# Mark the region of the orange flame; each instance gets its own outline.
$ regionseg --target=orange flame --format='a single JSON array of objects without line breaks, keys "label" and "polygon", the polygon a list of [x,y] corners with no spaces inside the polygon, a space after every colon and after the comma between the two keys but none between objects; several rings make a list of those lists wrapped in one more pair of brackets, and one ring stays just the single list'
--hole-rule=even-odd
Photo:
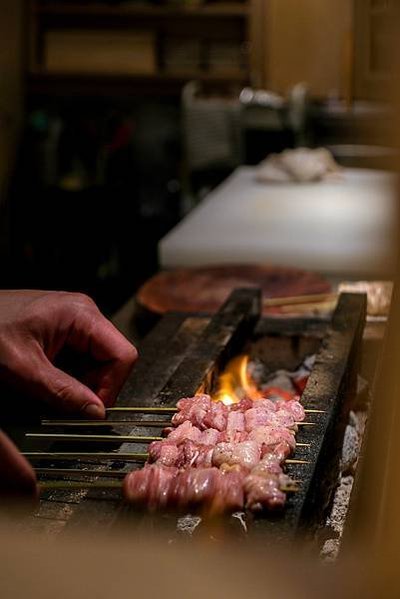
[{"label": "orange flame", "polygon": [[238,402],[246,396],[254,400],[259,399],[262,395],[251,378],[248,373],[248,369],[249,355],[242,355],[234,358],[229,362],[223,373],[219,377],[217,390],[213,396],[213,401],[222,401],[225,405],[230,405]]}]

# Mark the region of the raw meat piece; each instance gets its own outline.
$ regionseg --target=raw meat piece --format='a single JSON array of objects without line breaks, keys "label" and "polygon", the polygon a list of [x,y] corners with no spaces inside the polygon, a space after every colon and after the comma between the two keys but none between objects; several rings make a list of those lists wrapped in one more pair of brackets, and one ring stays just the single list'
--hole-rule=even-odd
[{"label": "raw meat piece", "polygon": [[281,485],[280,475],[271,474],[267,476],[259,476],[254,474],[250,474],[245,478],[244,485],[244,489],[246,496],[246,508],[252,511],[259,511],[263,509],[270,509],[268,510],[280,509],[284,506],[286,499],[286,494],[280,489]]},{"label": "raw meat piece", "polygon": [[158,465],[147,465],[143,468],[132,472],[126,476],[123,489],[124,495],[127,500],[136,504],[145,504],[152,510],[169,507],[184,509],[200,505],[206,507],[213,513],[218,513],[228,511],[234,511],[243,507],[244,502],[243,487],[243,475],[237,472],[223,472],[216,468],[188,469],[183,471]]},{"label": "raw meat piece", "polygon": [[277,403],[277,411],[281,410],[285,410],[291,414],[295,421],[299,422],[305,420],[305,412],[303,407],[299,401],[293,400],[285,401],[287,400],[279,400],[275,403]]},{"label": "raw meat piece", "polygon": [[260,447],[255,441],[245,441],[241,443],[219,443],[215,448],[212,455],[212,464],[219,467],[225,464],[232,466],[237,465],[245,469],[250,470],[258,464],[260,460]]},{"label": "raw meat piece", "polygon": [[294,450],[296,444],[294,434],[287,429],[283,427],[263,426],[255,429],[249,433],[249,440],[253,440],[262,445],[271,446],[275,446],[283,441],[287,442],[292,450]]},{"label": "raw meat piece", "polygon": [[231,411],[228,415],[226,429],[227,432],[233,432],[237,431],[240,432],[245,430],[245,418],[243,413],[238,411]]}]

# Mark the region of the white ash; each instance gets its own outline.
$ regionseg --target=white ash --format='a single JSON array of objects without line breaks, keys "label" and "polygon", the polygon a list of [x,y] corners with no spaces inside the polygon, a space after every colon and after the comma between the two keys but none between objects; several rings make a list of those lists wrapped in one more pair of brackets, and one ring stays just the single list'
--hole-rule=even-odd
[{"label": "white ash", "polygon": [[321,558],[327,562],[331,562],[335,561],[338,556],[340,547],[340,539],[328,539],[324,544],[321,553]]},{"label": "white ash", "polygon": [[294,372],[283,369],[275,371],[271,374],[267,373],[265,364],[261,360],[257,359],[251,360],[248,366],[250,376],[253,380],[262,390],[269,386],[279,387],[287,391],[293,391],[293,380],[304,377],[309,375],[313,367],[316,357],[314,353],[313,355],[307,356],[297,369]]},{"label": "white ash", "polygon": [[355,401],[353,405],[353,409],[358,412],[364,411],[365,413],[368,409],[369,403],[370,402],[369,385],[367,381],[362,377],[358,374],[357,381],[357,391]]},{"label": "white ash", "polygon": [[353,473],[357,462],[358,457],[358,453],[360,441],[359,436],[355,427],[350,425],[347,425],[345,432],[341,460],[341,468],[342,472],[349,473]]},{"label": "white ash", "polygon": [[247,369],[248,367],[248,373],[253,381],[258,385],[265,379],[265,363],[258,359],[252,359],[248,364]]},{"label": "white ash", "polygon": [[305,375],[307,371],[309,373],[310,373],[315,363],[316,359],[316,354],[311,354],[304,359],[302,366],[303,369],[305,370],[304,375]]},{"label": "white ash", "polygon": [[178,518],[177,525],[177,531],[180,533],[191,536],[195,531],[195,530],[203,519],[199,516],[192,515],[187,513],[185,516]]},{"label": "white ash", "polygon": [[364,435],[367,418],[367,413],[366,409],[367,402],[365,396],[369,394],[366,388],[365,381],[360,379],[358,387],[362,396],[362,401],[358,395],[355,404],[357,411],[351,411],[349,415],[349,420],[345,432],[343,443],[340,465],[340,474],[330,513],[326,521],[326,532],[329,537],[324,543],[320,554],[322,559],[326,561],[334,561],[338,556],[340,549],[340,545],[350,501],[351,493],[353,486],[355,473],[360,453],[362,440]]},{"label": "white ash", "polygon": [[326,524],[340,536],[342,535],[352,488],[354,481],[354,477],[350,475],[346,476],[342,476],[339,484],[335,492],[332,508],[331,512],[327,519]]},{"label": "white ash", "polygon": [[334,561],[338,556],[340,548],[340,544],[348,509],[352,489],[355,478],[351,475],[346,476],[342,476],[334,496],[331,512],[326,521],[326,527],[331,530],[334,537],[330,538],[325,541],[321,551],[321,558],[327,561]]},{"label": "white ash", "polygon": [[246,516],[245,512],[236,512],[232,514],[232,517],[237,519],[240,523],[245,532],[247,533],[248,529],[246,522]]},{"label": "white ash", "polygon": [[280,370],[275,372],[273,376],[268,378],[266,382],[262,387],[262,390],[267,387],[278,387],[287,391],[293,391],[292,379],[290,375],[291,374],[284,370]]},{"label": "white ash", "polygon": [[343,444],[340,469],[342,474],[354,474],[360,452],[362,440],[365,428],[366,418],[366,412],[350,412],[349,417],[349,422],[346,427]]}]

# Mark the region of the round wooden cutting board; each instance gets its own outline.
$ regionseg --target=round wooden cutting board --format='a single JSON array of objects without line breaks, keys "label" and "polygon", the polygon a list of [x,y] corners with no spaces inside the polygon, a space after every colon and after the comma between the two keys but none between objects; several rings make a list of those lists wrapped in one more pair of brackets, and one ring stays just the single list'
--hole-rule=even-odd
[{"label": "round wooden cutting board", "polygon": [[[163,314],[169,311],[200,313],[212,313],[217,311],[235,288],[252,287],[260,287],[264,298],[275,298],[324,293],[329,293],[331,289],[329,282],[321,276],[315,273],[293,268],[275,266],[251,265],[224,265],[218,266],[202,267],[161,271],[146,282],[138,291],[137,300],[140,306],[156,314]],[[263,314],[280,313],[278,308],[264,307]]]}]

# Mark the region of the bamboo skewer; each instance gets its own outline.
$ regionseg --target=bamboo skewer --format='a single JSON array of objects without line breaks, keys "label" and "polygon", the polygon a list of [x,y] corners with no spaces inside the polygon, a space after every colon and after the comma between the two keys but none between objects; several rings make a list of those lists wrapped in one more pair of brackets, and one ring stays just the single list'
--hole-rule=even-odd
[{"label": "bamboo skewer", "polygon": [[106,408],[106,413],[125,412],[139,413],[158,414],[173,414],[177,412],[179,408],[173,407],[140,407],[133,406],[129,407],[118,407]]},{"label": "bamboo skewer", "polygon": [[31,460],[66,460],[64,461],[81,459],[82,460],[103,460],[125,462],[142,462],[148,459],[148,453],[129,453],[107,452],[45,452],[33,451],[31,452],[23,452],[22,455]]},{"label": "bamboo skewer", "polygon": [[66,481],[52,480],[50,481],[43,481],[38,484],[39,492],[42,492],[48,490],[55,490],[59,489],[66,490],[74,490],[88,488],[99,489],[103,490],[114,489],[122,489],[123,481]]},{"label": "bamboo skewer", "polygon": [[149,443],[155,441],[163,440],[163,437],[149,436],[112,435],[81,434],[57,433],[27,433],[25,438],[36,439],[41,439],[59,441],[75,441],[79,442],[82,441],[86,442],[88,441],[97,442],[144,443]]},{"label": "bamboo skewer", "polygon": [[[124,412],[132,413],[155,414],[174,414],[178,412],[178,408],[174,407],[150,407],[140,406],[142,407],[134,406],[129,407],[124,406],[120,407],[105,408],[107,413]],[[326,410],[310,409],[305,409],[305,413],[326,413]]]},{"label": "bamboo skewer", "polygon": [[[107,427],[129,425],[141,427],[167,427],[172,423],[168,420],[163,421],[161,420],[143,420],[139,419],[129,420],[78,420],[64,419],[60,420],[42,419],[40,424],[43,426],[66,426],[87,427],[91,426],[98,427],[102,427],[109,426]],[[306,413],[322,413],[325,411],[319,410],[305,410]],[[316,423],[311,423],[297,422],[298,425],[314,424]]]},{"label": "bamboo skewer", "polygon": [[[38,460],[64,460],[89,459],[110,460],[118,462],[141,461],[146,461],[148,457],[148,453],[128,453],[106,452],[25,452],[21,454],[29,459]],[[287,459],[283,461],[286,464],[310,464],[310,461],[301,459]]]},{"label": "bamboo skewer", "polygon": [[[115,489],[121,489],[123,485],[123,481],[65,481],[52,480],[39,483],[38,487],[40,492],[51,490],[76,490],[88,488],[89,489],[98,489],[102,490]],[[283,491],[288,493],[293,492],[297,492],[299,489],[298,485],[288,485],[280,488]]]},{"label": "bamboo skewer", "polygon": [[118,420],[114,421],[106,420],[42,420],[40,425],[44,426],[88,427],[109,427],[126,425],[127,426],[150,427],[148,428],[157,427],[166,427],[171,425],[171,421],[151,420],[148,421],[144,420]]},{"label": "bamboo skewer", "polygon": [[39,467],[34,469],[37,475],[67,476],[87,476],[91,477],[95,476],[99,477],[116,478],[123,478],[130,472],[123,470],[96,470],[90,469],[86,470],[82,468],[45,468]]},{"label": "bamboo skewer", "polygon": [[[91,434],[47,433],[27,433],[25,436],[29,438],[41,439],[59,441],[93,442],[109,442],[132,443],[147,443],[155,441],[161,441],[166,438],[160,437],[142,437],[127,435],[103,435]],[[311,443],[296,443],[296,446],[301,447],[310,447]]]},{"label": "bamboo skewer", "polygon": [[[88,476],[93,477],[93,476],[109,478],[124,478],[132,471],[120,470],[87,470],[80,468],[43,468],[39,467],[35,469],[36,474],[41,475],[64,476]],[[292,480],[292,484],[296,485],[303,483],[301,480]]]}]

